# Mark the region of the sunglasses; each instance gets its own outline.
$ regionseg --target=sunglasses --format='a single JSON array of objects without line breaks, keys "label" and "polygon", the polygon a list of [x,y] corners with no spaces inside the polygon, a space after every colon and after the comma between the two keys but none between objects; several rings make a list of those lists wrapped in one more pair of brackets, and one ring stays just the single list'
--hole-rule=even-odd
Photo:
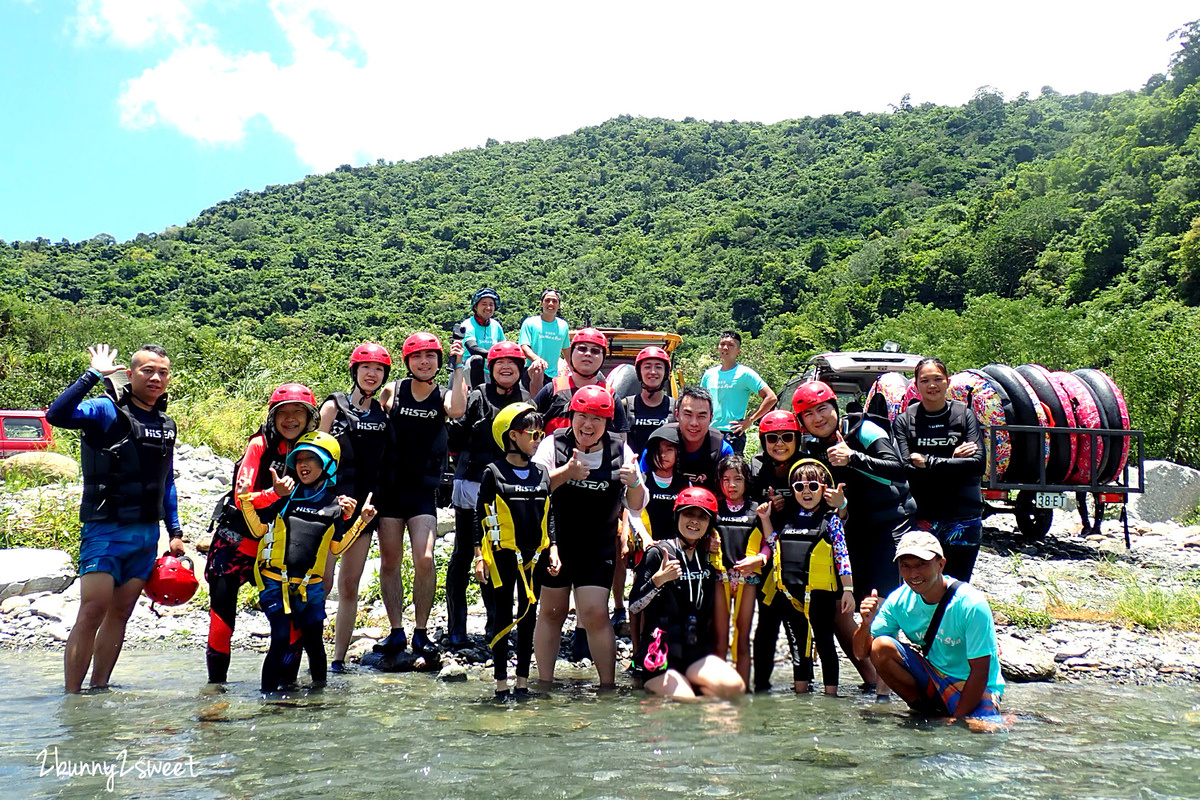
[{"label": "sunglasses", "polygon": [[765,441],[769,446],[780,442],[791,444],[795,441],[795,432],[788,431],[780,433],[771,432],[764,435]]},{"label": "sunglasses", "polygon": [[541,441],[545,436],[545,431],[538,429],[528,429],[530,430],[515,431],[528,436],[535,441]]},{"label": "sunglasses", "polygon": [[806,490],[813,493],[823,490],[824,484],[815,480],[806,482],[802,481],[796,482],[792,484],[793,490],[798,493]]},{"label": "sunglasses", "polygon": [[598,347],[583,345],[576,345],[575,349],[579,351],[581,354],[588,355],[604,355],[604,350]]}]

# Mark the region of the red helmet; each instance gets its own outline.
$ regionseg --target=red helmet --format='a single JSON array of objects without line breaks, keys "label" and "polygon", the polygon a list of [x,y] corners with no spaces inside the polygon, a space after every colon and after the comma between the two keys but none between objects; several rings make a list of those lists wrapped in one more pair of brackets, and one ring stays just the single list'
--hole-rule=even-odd
[{"label": "red helmet", "polygon": [[810,381],[800,385],[794,392],[792,403],[795,414],[798,418],[806,411],[826,402],[833,402],[836,408],[837,400],[836,395],[829,385],[820,381]]},{"label": "red helmet", "polygon": [[288,383],[279,386],[272,394],[269,401],[268,414],[272,415],[279,406],[289,403],[297,403],[303,405],[309,413],[311,421],[315,421],[318,415],[316,400],[312,391],[305,385],[297,383]]},{"label": "red helmet", "polygon": [[504,358],[508,358],[517,359],[523,366],[525,359],[525,355],[519,344],[515,342],[506,340],[497,342],[490,347],[487,354],[487,361],[489,365],[495,361]]},{"label": "red helmet", "polygon": [[356,347],[353,351],[350,357],[349,364],[352,371],[356,364],[368,362],[375,362],[383,364],[386,367],[390,367],[392,363],[390,355],[387,349],[381,345],[370,343],[363,343]]},{"label": "red helmet", "polygon": [[651,345],[644,348],[639,352],[635,359],[635,371],[639,371],[640,376],[640,365],[643,361],[657,359],[665,362],[666,367],[669,371],[670,365],[670,357],[666,350],[660,347]]},{"label": "red helmet", "polygon": [[796,416],[791,412],[784,410],[775,410],[765,415],[759,422],[759,429],[760,435],[770,432],[781,432],[785,431],[800,432],[800,426]]},{"label": "red helmet", "polygon": [[678,494],[674,504],[674,512],[677,518],[682,509],[689,507],[698,507],[708,512],[712,518],[716,518],[718,511],[717,499],[711,491],[702,487],[690,487],[683,490]]},{"label": "red helmet", "polygon": [[611,420],[614,416],[614,400],[609,390],[603,386],[597,385],[591,385],[579,388],[571,398],[570,411],[589,413]]},{"label": "red helmet", "polygon": [[165,555],[158,559],[152,572],[144,587],[145,594],[155,603],[167,606],[178,606],[190,600],[197,591],[199,583],[194,573],[192,561],[185,556],[177,558],[170,555]]},{"label": "red helmet", "polygon": [[438,361],[439,369],[442,363],[443,350],[441,342],[434,334],[426,332],[415,332],[406,338],[402,347],[402,359],[406,365],[410,356],[418,352],[427,351],[436,351],[439,357]]},{"label": "red helmet", "polygon": [[573,348],[576,344],[585,343],[595,344],[607,352],[608,341],[605,335],[597,329],[592,327],[579,329],[571,338],[570,345]]},{"label": "red helmet", "polygon": [[352,352],[349,362],[351,375],[357,386],[357,370],[359,364],[373,362],[383,364],[384,372],[381,385],[387,381],[392,364],[390,354],[386,348],[381,345],[372,343],[364,343],[357,346]]}]

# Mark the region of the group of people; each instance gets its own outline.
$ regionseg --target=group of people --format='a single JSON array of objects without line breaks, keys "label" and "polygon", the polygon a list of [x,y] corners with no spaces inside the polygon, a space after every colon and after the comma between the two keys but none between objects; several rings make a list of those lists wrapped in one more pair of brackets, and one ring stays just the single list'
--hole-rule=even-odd
[{"label": "group of people", "polygon": [[[378,343],[359,344],[349,358],[350,391],[333,393],[319,404],[308,386],[284,383],[270,397],[266,418],[235,468],[234,488],[214,513],[215,531],[205,570],[211,606],[206,668],[210,682],[227,681],[238,589],[253,580],[272,631],[260,685],[268,693],[294,683],[305,652],[314,684],[326,681],[325,596],[337,576],[338,602],[331,670],[342,673],[358,608],[358,586],[373,536],[379,536],[381,596],[392,630],[374,647],[383,657],[439,651],[427,630],[436,584],[434,557],[436,493],[450,452],[458,454],[451,496],[456,536],[446,575],[447,649],[468,646],[466,587],[472,576],[481,584],[498,698],[528,694],[533,660],[542,685],[552,685],[566,617],[574,606],[578,641],[585,641],[602,687],[616,684],[616,630],[629,623],[635,677],[650,692],[680,698],[704,694],[725,697],[770,688],[780,626],[790,647],[794,691],[810,691],[816,654],[826,695],[839,693],[837,642],[862,679],[862,690],[887,697],[891,690],[925,713],[994,720],[1004,688],[988,603],[968,582],[982,534],[983,432],[968,406],[948,398],[948,371],[937,358],[924,359],[915,370],[919,399],[895,418],[844,413],[831,386],[806,382],[776,411],[777,396],[756,372],[739,363],[741,336],[729,330],[718,340],[719,365],[672,397],[671,358],[661,347],[646,347],[634,360],[640,389],[629,397],[614,397],[601,370],[609,346],[604,332],[587,327],[570,334],[555,290],[543,292],[541,313],[524,321],[518,342],[508,341],[494,316],[500,297],[482,288],[448,349],[434,333],[414,332],[401,345],[405,376],[391,381],[392,355]],[[167,522],[172,553],[184,549],[171,468],[175,426],[164,412],[170,362],[162,348],[145,345],[122,371],[107,345],[91,348],[91,367],[46,413],[52,424],[82,430],[82,603],[65,655],[66,689],[79,692],[90,663],[92,687],[107,686],[129,616],[155,561],[159,520]],[[401,565],[406,533],[412,549],[414,628],[406,635]],[[760,452],[745,459],[746,435],[757,423]],[[105,396],[83,399],[104,378]]]}]

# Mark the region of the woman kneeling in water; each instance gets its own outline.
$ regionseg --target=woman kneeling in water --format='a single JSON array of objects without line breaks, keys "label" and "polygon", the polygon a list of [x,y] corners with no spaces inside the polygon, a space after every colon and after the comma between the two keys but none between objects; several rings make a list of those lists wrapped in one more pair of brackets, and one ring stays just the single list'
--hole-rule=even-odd
[{"label": "woman kneeling in water", "polygon": [[718,504],[715,497],[708,489],[693,487],[680,492],[674,507],[678,534],[675,538],[656,542],[648,549],[640,565],[630,599],[630,610],[643,616],[642,633],[635,661],[643,675],[645,688],[652,693],[677,698],[693,698],[699,693],[729,698],[745,692],[745,683],[735,669],[716,655],[714,616],[717,609],[717,571],[708,558],[708,544],[715,531]]}]

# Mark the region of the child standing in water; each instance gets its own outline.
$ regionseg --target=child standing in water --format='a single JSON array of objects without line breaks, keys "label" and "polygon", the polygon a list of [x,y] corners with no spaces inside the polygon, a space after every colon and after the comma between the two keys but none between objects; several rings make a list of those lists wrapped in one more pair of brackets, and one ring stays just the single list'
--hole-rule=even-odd
[{"label": "child standing in water", "polygon": [[838,686],[838,658],[834,643],[834,618],[836,612],[851,613],[854,605],[853,582],[842,523],[835,509],[843,504],[842,485],[831,489],[832,477],[822,463],[804,458],[792,467],[789,477],[796,504],[790,504],[780,528],[772,532],[769,518],[766,522],[768,537],[774,540],[774,563],[763,587],[764,607],[758,625],[771,631],[770,640],[756,638],[756,670],[766,663],[765,677],[768,681],[774,657],[774,641],[779,623],[783,623],[789,642],[793,667],[794,691],[807,694],[813,675],[812,653],[814,644],[820,657],[825,694],[836,697]]},{"label": "child standing in water", "polygon": [[717,470],[719,491],[717,525],[721,546],[721,583],[717,586],[718,610],[715,622],[717,647],[716,654],[724,660],[730,648],[731,601],[733,637],[732,654],[736,669],[747,686],[750,680],[750,634],[758,588],[762,581],[762,572],[771,557],[771,548],[763,534],[764,527],[769,530],[770,503],[756,504],[747,500],[746,493],[750,480],[750,467],[740,456],[727,456],[719,462]]},{"label": "child standing in water", "polygon": [[261,541],[256,574],[260,605],[271,624],[270,646],[263,665],[261,691],[274,693],[287,681],[283,665],[293,623],[300,631],[302,646],[307,654],[314,687],[325,684],[326,660],[322,636],[325,613],[324,569],[329,553],[337,554],[347,549],[376,514],[368,494],[360,518],[352,527],[348,525],[357,505],[355,499],[333,493],[340,451],[336,438],[318,430],[300,436],[285,463],[297,474],[299,485],[289,476],[276,479],[274,489],[281,499],[258,511],[249,502],[250,485],[243,480],[236,488],[250,536]]},{"label": "child standing in water", "polygon": [[[493,657],[496,699],[527,696],[536,614],[536,599],[531,578],[538,554],[549,549],[549,571],[558,573],[559,562],[552,519],[549,513],[550,477],[545,467],[530,461],[544,435],[542,416],[528,403],[515,403],[500,409],[492,423],[493,437],[506,456],[484,468],[477,501],[474,548],[475,575],[480,584],[492,588],[488,629],[496,633],[490,641]],[[509,631],[517,626],[517,658],[515,690],[510,694],[508,686]],[[517,613],[514,622],[513,605],[514,589],[516,594]]]}]

